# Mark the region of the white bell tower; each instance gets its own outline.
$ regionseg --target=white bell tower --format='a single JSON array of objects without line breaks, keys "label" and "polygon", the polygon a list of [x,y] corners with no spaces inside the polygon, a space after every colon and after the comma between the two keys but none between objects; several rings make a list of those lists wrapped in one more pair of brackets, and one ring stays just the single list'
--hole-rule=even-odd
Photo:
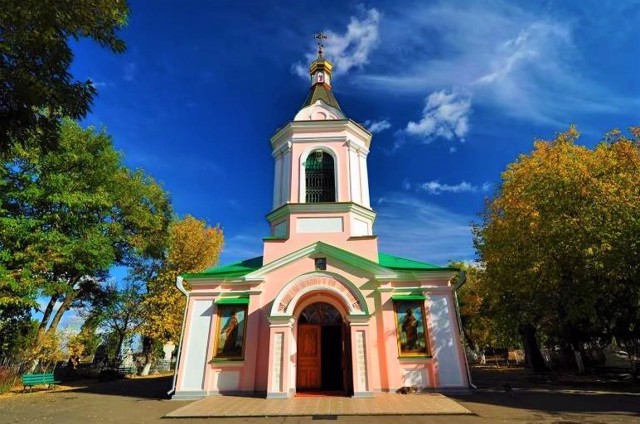
[{"label": "white bell tower", "polygon": [[309,67],[311,86],[307,97],[294,119],[276,133],[271,139],[272,152],[275,162],[275,174],[273,196],[273,209],[267,216],[271,226],[271,236],[265,239],[264,262],[268,262],[317,241],[322,241],[377,261],[377,240],[373,233],[375,214],[370,205],[367,163],[367,157],[372,136],[370,132],[345,116],[331,90],[332,64],[323,55],[322,43],[320,41],[317,59]]}]

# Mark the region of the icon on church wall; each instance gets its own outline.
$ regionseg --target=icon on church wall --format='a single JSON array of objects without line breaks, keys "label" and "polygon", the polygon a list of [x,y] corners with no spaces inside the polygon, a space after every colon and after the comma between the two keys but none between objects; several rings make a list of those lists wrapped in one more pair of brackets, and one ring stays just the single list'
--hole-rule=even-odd
[{"label": "icon on church wall", "polygon": [[429,356],[424,307],[424,301],[420,300],[393,300],[396,322],[396,331],[399,354],[399,356]]},{"label": "icon on church wall", "polygon": [[216,343],[214,359],[243,359],[246,328],[247,305],[218,305],[218,322],[216,334]]}]

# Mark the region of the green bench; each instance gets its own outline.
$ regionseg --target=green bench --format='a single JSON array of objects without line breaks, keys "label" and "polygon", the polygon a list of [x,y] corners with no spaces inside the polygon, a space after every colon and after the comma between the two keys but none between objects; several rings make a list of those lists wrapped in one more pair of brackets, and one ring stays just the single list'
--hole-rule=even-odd
[{"label": "green bench", "polygon": [[118,370],[118,374],[125,376],[135,375],[137,372],[137,368],[135,367],[119,367]]},{"label": "green bench", "polygon": [[24,374],[21,376],[24,392],[29,386],[31,390],[35,385],[47,385],[49,389],[56,384],[60,383],[60,381],[56,381],[54,377],[54,373],[33,373],[31,374]]}]

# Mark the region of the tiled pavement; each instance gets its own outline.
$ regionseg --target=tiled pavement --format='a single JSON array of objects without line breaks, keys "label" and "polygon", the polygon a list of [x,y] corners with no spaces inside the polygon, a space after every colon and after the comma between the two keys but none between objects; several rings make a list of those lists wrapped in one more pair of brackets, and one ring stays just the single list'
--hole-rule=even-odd
[{"label": "tiled pavement", "polygon": [[238,417],[311,416],[338,415],[448,415],[471,414],[469,410],[443,395],[435,393],[415,394],[401,395],[403,394],[380,393],[371,398],[323,397],[295,397],[287,399],[270,399],[246,397],[222,396],[211,396],[194,402],[170,412],[165,416],[170,418],[205,417]]}]

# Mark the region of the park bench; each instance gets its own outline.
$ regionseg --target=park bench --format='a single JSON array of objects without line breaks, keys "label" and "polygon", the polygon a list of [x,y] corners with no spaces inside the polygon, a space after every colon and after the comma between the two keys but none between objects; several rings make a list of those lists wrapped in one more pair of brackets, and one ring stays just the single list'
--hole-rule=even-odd
[{"label": "park bench", "polygon": [[35,385],[47,385],[50,390],[56,383],[57,385],[61,381],[56,381],[53,373],[32,373],[30,374],[24,374],[21,376],[24,392],[29,386],[31,390]]},{"label": "park bench", "polygon": [[129,376],[134,375],[138,372],[137,371],[136,367],[118,367],[118,374],[125,376]]}]

